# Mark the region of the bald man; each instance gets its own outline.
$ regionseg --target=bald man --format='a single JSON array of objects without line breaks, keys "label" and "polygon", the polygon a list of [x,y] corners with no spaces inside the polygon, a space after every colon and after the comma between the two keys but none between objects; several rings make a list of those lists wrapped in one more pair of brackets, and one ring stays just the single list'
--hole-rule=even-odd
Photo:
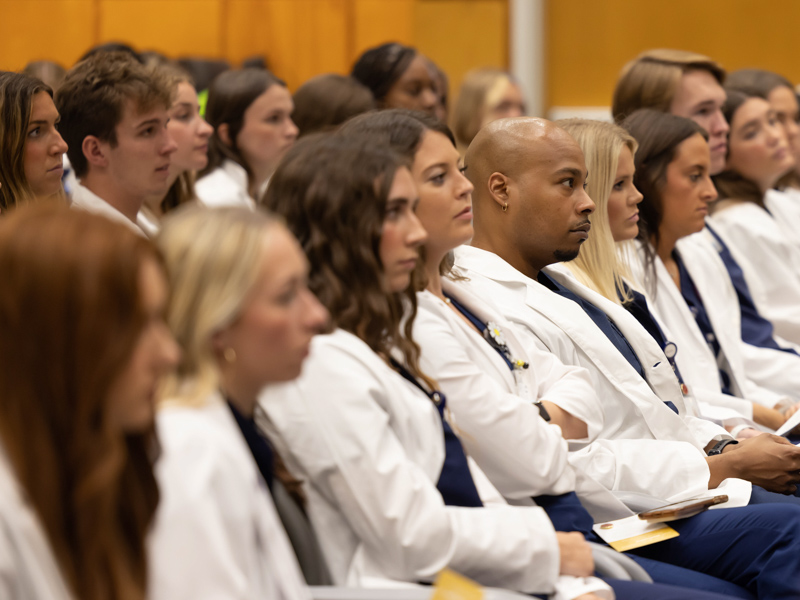
[{"label": "bald man", "polygon": [[[731,505],[742,506],[751,501],[749,481],[776,492],[794,492],[800,468],[800,450],[779,437],[761,436],[736,445],[725,443],[732,438],[724,429],[694,416],[694,400],[685,401],[676,378],[659,345],[629,312],[574,281],[562,268],[547,266],[576,257],[590,232],[589,216],[595,207],[583,188],[588,174],[580,147],[565,131],[544,120],[525,118],[496,121],[479,132],[465,156],[467,173],[474,185],[473,202],[475,234],[471,246],[457,250],[456,263],[467,275],[473,291],[491,298],[534,342],[556,354],[564,363],[586,367],[598,396],[560,402],[553,419],[564,424],[565,437],[571,438],[574,463],[613,491],[643,493],[674,501],[713,491],[728,494]],[[760,490],[753,501],[765,496]]]}]

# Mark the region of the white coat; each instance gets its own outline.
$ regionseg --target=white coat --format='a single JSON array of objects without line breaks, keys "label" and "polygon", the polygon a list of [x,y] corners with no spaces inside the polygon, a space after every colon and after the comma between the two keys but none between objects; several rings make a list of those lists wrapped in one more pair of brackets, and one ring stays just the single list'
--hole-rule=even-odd
[{"label": "white coat", "polygon": [[173,600],[205,598],[224,598],[228,600],[252,600],[264,598],[282,598],[288,600],[308,600],[310,596],[289,541],[275,510],[270,493],[229,408],[218,394],[214,394],[202,407],[191,407],[167,404],[157,415],[157,426],[162,452],[155,469],[161,496],[149,544],[150,600]]},{"label": "white coat", "polygon": [[[722,275],[719,285],[712,286],[704,285],[704,293],[709,296],[709,301],[713,307],[725,306],[726,320],[719,314],[720,326],[731,332],[741,329],[741,308],[726,268],[718,255],[721,248],[718,241],[705,229],[678,242],[678,246],[687,257],[693,278],[716,278]],[[775,349],[754,346],[743,342],[740,346],[742,360],[748,377],[759,386],[787,398],[789,403],[800,402],[800,355]],[[782,338],[773,329],[773,338],[779,346],[800,352],[800,347]],[[778,408],[784,408],[785,401],[777,401]],[[756,297],[751,289],[751,296]]]},{"label": "white coat", "polygon": [[800,247],[800,235],[798,235],[798,226],[800,226],[800,189],[792,187],[788,187],[780,191],[774,190],[770,190],[765,194],[764,202],[766,207],[777,223],[787,240]]},{"label": "white coat", "polygon": [[[308,497],[307,509],[336,585],[371,587],[430,579],[447,566],[483,584],[528,592],[552,593],[559,578],[559,554],[554,529],[545,512],[539,507],[498,504],[481,509],[445,505],[436,486],[445,455],[441,419],[430,399],[398,374],[356,336],[340,330],[315,338],[299,380],[266,388],[259,401],[267,416],[265,429],[293,475],[303,480]],[[597,590],[608,590],[602,582],[589,580]],[[562,599],[579,595],[565,592]]]},{"label": "white coat", "polygon": [[69,600],[73,598],[61,573],[43,527],[34,509],[25,498],[25,494],[15,476],[4,450],[0,447],[0,597],[4,600]]},{"label": "white coat", "polygon": [[435,379],[448,399],[448,405],[466,450],[504,497],[513,501],[528,500],[533,496],[562,494],[575,489],[596,522],[631,516],[631,511],[608,491],[582,472],[577,472],[568,464],[568,447],[558,426],[546,424],[532,401],[568,397],[575,401],[592,392],[590,376],[584,369],[564,365],[553,355],[531,344],[526,347],[516,336],[514,327],[494,308],[464,287],[444,277],[443,289],[483,321],[499,328],[513,358],[527,362],[529,367],[512,371],[494,348],[439,298],[426,291],[418,294],[418,311],[412,334],[422,350],[420,365],[424,372]]},{"label": "white coat", "polygon": [[[705,407],[704,414],[712,412],[713,406],[736,410],[745,418],[752,419],[752,401],[772,408],[781,402],[791,402],[786,396],[761,386],[752,379],[745,365],[745,345],[741,338],[740,305],[724,264],[717,251],[706,236],[696,234],[679,240],[676,250],[691,278],[706,310],[724,359],[720,366],[682,295],[658,255],[654,259],[655,279],[646,276],[644,247],[639,246],[638,258],[631,261],[632,272],[642,282],[646,281],[646,291],[653,314],[668,327],[678,348],[676,359],[680,371],[691,391]],[[760,354],[764,355],[764,363],[775,354],[787,354],[777,351],[748,347],[755,366]],[[729,375],[731,391],[734,397],[722,393],[719,371],[720,367]],[[800,361],[794,367],[799,371],[794,378],[800,386]]]},{"label": "white coat", "polygon": [[[686,413],[684,400],[672,368],[657,343],[628,311],[555,269],[548,268],[547,274],[609,315],[636,352],[645,373],[645,381],[577,304],[556,294],[518,271],[495,254],[464,245],[456,250],[456,265],[469,279],[457,283],[470,287],[477,294],[491,299],[509,320],[566,364],[581,366],[589,371],[595,393],[574,402],[557,398],[550,399],[587,424],[589,432],[587,439],[570,441],[571,459],[574,464],[610,490],[639,493],[671,501],[693,497],[707,492],[710,474],[703,449],[712,441],[731,437],[724,429],[710,422]],[[719,488],[729,495],[732,506],[744,505],[749,501],[750,483],[729,478]],[[681,413],[677,415],[665,405],[670,400]]]},{"label": "white coat", "polygon": [[210,207],[233,206],[241,206],[255,210],[256,204],[253,198],[248,193],[248,176],[246,171],[243,167],[232,160],[227,159],[218,167],[195,182],[195,190],[198,201],[202,204]]},{"label": "white coat", "polygon": [[773,323],[776,334],[794,344],[800,344],[800,250],[793,241],[787,238],[774,218],[765,210],[752,202],[739,202],[723,208],[712,215],[710,221],[714,229],[724,240],[734,258],[740,265],[756,306],[761,315]]},{"label": "white coat", "polygon": [[76,183],[71,195],[71,208],[97,214],[117,223],[124,225],[139,236],[147,237],[144,231],[140,228],[138,224],[133,222],[117,209],[84,186],[76,182]]}]

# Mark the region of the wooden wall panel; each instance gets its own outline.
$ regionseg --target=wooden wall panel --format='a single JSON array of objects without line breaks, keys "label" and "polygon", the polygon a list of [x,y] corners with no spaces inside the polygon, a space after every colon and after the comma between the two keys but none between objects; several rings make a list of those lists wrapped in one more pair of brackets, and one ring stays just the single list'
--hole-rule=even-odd
[{"label": "wooden wall panel", "polygon": [[0,69],[9,70],[20,70],[30,61],[46,59],[53,60],[65,65],[71,65],[77,59],[95,42],[95,0],[0,0]]},{"label": "wooden wall panel", "polygon": [[390,40],[415,45],[449,72],[454,90],[468,69],[485,65],[508,66],[507,34],[508,0],[0,0],[0,69],[18,70],[33,59],[53,59],[68,67],[93,44],[108,41],[124,41],[141,50],[157,50],[169,56],[192,56],[229,59],[236,66],[244,58],[263,53],[276,73],[286,80],[292,90],[314,75],[327,72],[349,73],[355,59],[367,48]]},{"label": "wooden wall panel", "polygon": [[509,61],[508,40],[508,0],[424,0],[416,3],[414,13],[414,43],[417,48],[432,59],[448,74],[452,99],[456,94],[464,75],[470,70],[477,67],[490,66],[507,69]]},{"label": "wooden wall panel", "polygon": [[221,44],[222,25],[219,18],[223,0],[98,0],[99,16],[99,39],[104,40],[130,40],[136,48],[143,50],[156,50],[170,56],[182,55],[219,56],[225,51]]},{"label": "wooden wall panel", "polygon": [[795,82],[800,82],[800,33],[800,3],[795,0],[646,0],[550,0],[547,4],[547,73],[548,103],[552,106],[602,106],[610,104],[615,81],[622,66],[641,51],[656,47],[667,47],[691,50],[711,56],[729,70],[747,67],[761,67],[781,72]]},{"label": "wooden wall panel", "polygon": [[277,75],[286,80],[290,89],[294,89],[307,79],[319,73],[341,71],[347,62],[346,47],[344,37],[347,27],[346,8],[347,0],[228,0],[227,49],[225,55],[236,64],[246,57],[258,54],[266,55],[271,67]]}]

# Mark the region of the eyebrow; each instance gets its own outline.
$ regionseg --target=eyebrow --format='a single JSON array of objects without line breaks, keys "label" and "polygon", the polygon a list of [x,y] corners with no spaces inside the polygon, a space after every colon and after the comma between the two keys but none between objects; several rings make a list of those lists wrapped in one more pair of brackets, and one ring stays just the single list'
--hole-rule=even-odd
[{"label": "eyebrow", "polygon": [[437,168],[445,168],[445,170],[448,166],[449,165],[445,162],[442,162],[431,165],[424,170],[423,173],[427,174],[429,170],[430,171]]},{"label": "eyebrow", "polygon": [[577,168],[573,167],[564,167],[557,170],[553,175],[569,174],[577,177],[582,176],[588,178],[588,171],[584,172]]},{"label": "eyebrow", "polygon": [[154,118],[142,122],[136,125],[137,129],[145,126],[152,125],[159,125],[162,121],[158,118]]}]

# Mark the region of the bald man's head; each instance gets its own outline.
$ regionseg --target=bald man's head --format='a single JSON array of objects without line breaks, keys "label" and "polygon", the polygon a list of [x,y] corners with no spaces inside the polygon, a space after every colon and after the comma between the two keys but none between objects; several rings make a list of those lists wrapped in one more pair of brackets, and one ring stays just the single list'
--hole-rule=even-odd
[{"label": "bald man's head", "polygon": [[474,185],[473,200],[475,235],[472,244],[494,252],[523,272],[530,274],[553,262],[573,259],[577,256],[581,243],[588,237],[589,217],[595,206],[583,189],[587,174],[582,150],[567,132],[545,119],[523,118],[495,120],[481,130],[470,145],[465,156],[466,173]]}]

